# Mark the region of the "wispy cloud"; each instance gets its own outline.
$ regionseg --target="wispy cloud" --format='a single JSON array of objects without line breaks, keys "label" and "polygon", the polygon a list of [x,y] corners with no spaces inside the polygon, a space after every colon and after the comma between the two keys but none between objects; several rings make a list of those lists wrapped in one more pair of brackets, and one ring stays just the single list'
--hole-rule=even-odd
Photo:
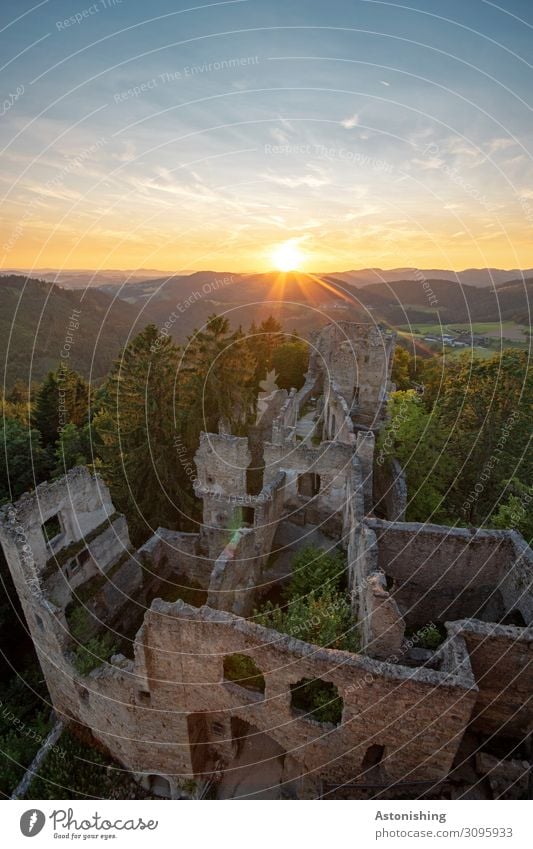
[{"label": "wispy cloud", "polygon": [[327,179],[315,176],[311,174],[300,176],[287,176],[283,177],[271,173],[262,175],[262,179],[273,184],[293,189],[304,186],[310,188],[318,188],[325,185],[329,185],[330,181]]}]

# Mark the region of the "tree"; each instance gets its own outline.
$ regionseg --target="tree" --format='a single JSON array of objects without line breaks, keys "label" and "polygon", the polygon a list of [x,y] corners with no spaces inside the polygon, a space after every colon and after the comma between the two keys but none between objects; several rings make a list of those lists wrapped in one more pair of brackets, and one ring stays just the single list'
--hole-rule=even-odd
[{"label": "tree", "polygon": [[187,475],[178,450],[180,434],[176,411],[182,406],[181,387],[176,382],[180,360],[179,350],[168,337],[159,336],[156,326],[150,324],[125,348],[101,391],[93,424],[98,441],[101,471],[110,488],[115,505],[126,514],[132,538],[137,545],[143,541],[161,525],[176,530],[188,526],[193,503],[191,481]]},{"label": "tree", "polygon": [[257,327],[254,322],[250,328],[247,338],[247,344],[252,355],[255,361],[255,372],[254,383],[257,395],[261,383],[269,372],[273,369],[273,358],[280,345],[283,343],[284,339],[281,323],[271,315],[266,319]]},{"label": "tree", "polygon": [[37,391],[33,419],[35,425],[41,433],[45,445],[53,445],[57,441],[61,428],[70,423],[80,427],[86,423],[90,400],[90,388],[82,376],[68,367],[62,365],[54,372],[50,372]]},{"label": "tree", "polygon": [[[435,409],[443,426],[450,435],[447,454],[457,473],[447,498],[450,511],[455,515],[463,514],[467,522],[478,525],[486,521],[494,509],[498,510],[498,503],[504,482],[514,477],[526,481],[533,479],[533,456],[531,450],[531,411],[533,407],[533,371],[528,363],[527,352],[511,349],[484,360],[463,355],[446,373],[441,394],[435,404]],[[475,498],[469,498],[470,493],[480,489],[480,483],[482,488]],[[465,499],[469,499],[469,508],[465,511]]]},{"label": "tree", "polygon": [[289,390],[292,388],[300,389],[304,384],[309,360],[309,349],[306,342],[298,340],[282,343],[274,352],[272,356],[272,366],[277,375],[277,384],[280,389],[285,389]]},{"label": "tree", "polygon": [[377,462],[383,462],[394,455],[405,469],[409,489],[408,520],[479,525],[492,523],[492,513],[501,522],[505,513],[500,510],[501,495],[506,481],[516,478],[519,482],[533,480],[533,454],[530,449],[530,419],[533,406],[533,379],[526,352],[512,349],[485,360],[463,356],[449,363],[444,372],[441,365],[430,364],[423,398],[411,391],[394,393],[389,404],[390,422],[378,440]]},{"label": "tree", "polygon": [[78,428],[75,424],[69,423],[62,430],[59,437],[55,453],[56,466],[54,470],[54,475],[63,475],[71,468],[78,465],[83,465],[87,464],[90,453],[90,447],[87,443],[88,431],[89,429],[87,424],[84,429]]},{"label": "tree", "polygon": [[377,445],[376,461],[381,464],[389,462],[394,457],[398,459],[406,474],[409,497],[407,509],[408,521],[429,521],[453,524],[453,517],[448,514],[443,495],[454,478],[455,468],[445,452],[446,432],[435,413],[427,411],[421,397],[413,390],[395,392],[391,396],[388,409],[389,417],[388,425],[380,435]]},{"label": "tree", "polygon": [[49,469],[49,462],[47,454],[42,446],[40,432],[15,419],[5,419],[0,425],[0,502],[15,499],[45,479]]},{"label": "tree", "polygon": [[517,530],[523,535],[525,540],[531,545],[533,544],[533,486],[527,486],[518,480],[513,478],[508,485],[508,494],[506,499],[492,515],[490,519],[490,526],[503,529],[510,528]]},{"label": "tree", "polygon": [[198,444],[200,431],[217,432],[222,422],[236,435],[244,435],[254,416],[256,397],[254,378],[256,364],[241,331],[231,332],[228,320],[211,314],[203,330],[197,331],[191,336],[180,361],[178,379],[181,389],[183,429],[186,443],[192,451]]},{"label": "tree", "polygon": [[397,390],[407,390],[412,388],[411,378],[409,370],[410,362],[410,356],[407,350],[398,345],[395,351],[391,376]]}]

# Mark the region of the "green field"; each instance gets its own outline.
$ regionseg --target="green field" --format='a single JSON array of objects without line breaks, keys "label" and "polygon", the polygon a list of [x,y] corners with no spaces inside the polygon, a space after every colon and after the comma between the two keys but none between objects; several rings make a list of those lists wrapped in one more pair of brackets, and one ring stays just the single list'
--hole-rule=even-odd
[{"label": "green field", "polygon": [[445,345],[444,350],[446,356],[453,359],[465,352],[471,353],[480,358],[489,358],[503,348],[511,348],[526,349],[530,343],[529,336],[524,334],[524,330],[529,330],[524,326],[511,321],[505,322],[469,323],[427,324],[418,322],[411,325],[403,325],[398,328],[400,336],[411,340],[436,353],[443,350],[439,343],[429,343],[424,341],[425,336],[449,334],[455,337],[454,330],[468,331],[478,335],[487,337],[487,344],[482,346],[476,344],[473,348],[467,347],[453,347]]},{"label": "green field", "polygon": [[417,322],[410,325],[402,325],[397,329],[403,332],[416,337],[435,334],[441,335],[449,333],[453,335],[452,330],[462,330],[489,337],[498,340],[502,339],[517,343],[527,343],[527,337],[523,331],[529,328],[511,321],[501,323],[497,322],[477,323],[467,324],[469,323],[427,324]]}]

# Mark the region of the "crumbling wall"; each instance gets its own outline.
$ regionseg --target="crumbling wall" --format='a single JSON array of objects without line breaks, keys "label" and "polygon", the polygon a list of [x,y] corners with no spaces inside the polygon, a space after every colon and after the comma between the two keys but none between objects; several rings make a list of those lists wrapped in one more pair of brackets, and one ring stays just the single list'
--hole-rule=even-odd
[{"label": "crumbling wall", "polygon": [[[285,472],[285,480],[283,488],[283,502],[285,517],[296,523],[320,525],[323,532],[334,536],[340,534],[342,530],[344,507],[346,499],[346,483],[351,478],[353,453],[350,446],[339,443],[323,443],[315,449],[303,442],[292,447],[272,445],[265,446],[265,482],[270,482],[281,472]],[[316,495],[302,494],[302,475],[318,475],[314,480],[319,489]]]},{"label": "crumbling wall", "polygon": [[224,549],[216,560],[210,582],[207,602],[210,607],[233,612],[241,616],[248,615],[253,611],[257,584],[259,580],[261,562],[256,547],[254,529],[240,529],[234,533],[232,540]]},{"label": "crumbling wall", "polygon": [[374,464],[373,485],[373,497],[377,515],[389,521],[404,522],[408,495],[405,474],[399,462],[394,458],[389,458],[386,462]]},{"label": "crumbling wall", "polygon": [[[33,560],[39,571],[44,570],[49,559],[58,552],[84,539],[94,530],[105,523],[115,512],[108,489],[99,477],[91,475],[87,467],[75,467],[62,478],[41,484],[31,493],[24,494],[17,503],[16,508],[18,522],[24,529],[26,543],[31,549]],[[42,524],[57,515],[62,530],[53,540],[47,541],[43,532]],[[99,568],[105,568],[106,559],[105,555]]]},{"label": "crumbling wall", "polygon": [[354,617],[357,620],[362,649],[372,657],[385,660],[400,656],[405,630],[405,623],[397,604],[388,591],[385,576],[378,566],[378,552],[375,532],[364,524],[359,525],[351,536],[348,548],[349,579]]},{"label": "crumbling wall", "polygon": [[361,463],[363,482],[363,487],[365,506],[366,512],[370,512],[373,505],[373,464],[375,444],[375,440],[374,433],[369,429],[364,431],[358,431],[356,437],[356,453]]},{"label": "crumbling wall", "polygon": [[208,589],[214,562],[200,550],[200,535],[169,530],[164,528],[158,528],[156,532],[138,551],[138,556],[148,574],[153,574],[157,579],[164,578],[170,580],[184,579],[204,589]]},{"label": "crumbling wall", "polygon": [[322,373],[324,385],[331,381],[335,381],[351,412],[359,423],[372,425],[382,420],[387,393],[389,386],[396,335],[388,333],[371,324],[356,324],[342,320],[326,327],[318,334],[310,360],[310,374]]},{"label": "crumbling wall", "polygon": [[215,434],[201,432],[200,437],[200,443],[194,459],[197,469],[197,479],[195,483],[196,494],[202,497],[213,495],[242,496],[246,495],[246,472],[251,460],[247,438],[234,436],[227,434]]},{"label": "crumbling wall", "polygon": [[451,623],[447,626],[451,633],[462,635],[466,643],[474,676],[479,690],[473,718],[473,728],[485,734],[500,734],[506,737],[523,740],[533,729],[533,628],[520,628],[493,624],[471,619]]},{"label": "crumbling wall", "polygon": [[253,528],[242,528],[236,531],[215,562],[209,585],[208,605],[243,616],[250,615],[257,604],[260,595],[263,569],[269,557],[273,540],[282,516],[284,473],[280,472],[273,481],[266,485],[258,497],[252,500],[255,510]]},{"label": "crumbling wall", "polygon": [[[204,712],[224,718],[238,717],[267,734],[283,748],[291,752],[302,774],[309,771],[329,781],[338,782],[357,779],[366,750],[371,744],[384,745],[385,751],[381,766],[387,778],[417,780],[442,778],[450,768],[464,727],[469,719],[475,697],[474,681],[466,674],[459,676],[420,669],[409,670],[348,653],[318,648],[209,608],[194,609],[181,604],[169,605],[155,602],[145,620],[145,656],[150,679],[151,706],[157,710],[172,711],[178,705],[190,715]],[[335,684],[343,701],[342,723],[336,727],[307,718],[292,707],[290,685],[305,679],[318,679]],[[265,694],[250,691],[223,678],[223,657],[234,653],[245,653],[253,658],[265,678]],[[207,740],[222,759],[227,758],[227,749],[214,735]]]},{"label": "crumbling wall", "polygon": [[512,615],[513,611],[518,611],[525,625],[533,625],[533,552],[521,535],[513,531],[508,531],[508,537],[513,550],[512,563],[507,565],[500,582],[500,589],[504,603],[506,614]]},{"label": "crumbling wall", "polygon": [[272,442],[277,445],[282,445],[291,440],[293,436],[295,427],[298,417],[300,407],[297,393],[295,389],[291,389],[289,395],[281,408],[279,414],[274,420],[272,424]]},{"label": "crumbling wall", "polygon": [[378,547],[378,566],[393,582],[393,594],[409,626],[417,627],[431,621],[435,622],[471,617],[496,622],[509,612],[512,602],[508,595],[505,602],[502,591],[504,577],[513,567],[516,555],[512,537],[505,531],[475,531],[414,523],[391,523],[379,520],[367,519],[367,525],[376,532]]},{"label": "crumbling wall", "polygon": [[324,441],[332,441],[334,440],[351,445],[355,444],[355,438],[352,421],[350,415],[350,409],[338,386],[335,381],[331,380],[324,399],[324,408],[323,412],[324,416],[323,437]]}]

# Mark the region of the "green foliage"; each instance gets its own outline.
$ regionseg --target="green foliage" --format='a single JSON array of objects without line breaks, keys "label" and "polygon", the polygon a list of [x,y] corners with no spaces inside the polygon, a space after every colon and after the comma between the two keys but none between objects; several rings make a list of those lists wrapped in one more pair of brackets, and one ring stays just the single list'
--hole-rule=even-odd
[{"label": "green foliage", "polygon": [[309,362],[309,348],[306,342],[302,340],[295,340],[286,342],[277,347],[272,356],[272,366],[277,374],[277,384],[280,389],[285,389],[289,390],[292,388],[300,389],[304,384]]},{"label": "green foliage", "polygon": [[51,727],[50,716],[49,698],[42,681],[42,674],[37,667],[30,667],[21,676],[16,675],[0,686],[0,750],[2,754],[2,767],[0,771],[0,794],[10,795],[23,776],[25,768],[31,763]]},{"label": "green foliage", "polygon": [[225,679],[236,683],[245,688],[263,693],[265,690],[265,680],[254,660],[250,656],[236,653],[225,657],[223,666]]},{"label": "green foliage", "polygon": [[[531,410],[533,406],[533,374],[525,352],[511,349],[488,359],[480,360],[464,355],[448,364],[444,373],[432,362],[425,370],[423,398],[410,391],[394,393],[389,408],[391,422],[379,438],[377,457],[396,456],[405,470],[409,489],[408,520],[453,524],[494,525],[500,527],[504,521],[518,522],[529,534],[527,517],[512,519],[519,505],[515,500],[499,504],[506,482],[514,477],[518,482],[533,480],[533,452],[529,450]],[[511,492],[509,499],[522,497]]]},{"label": "green foliage", "polygon": [[286,594],[287,602],[283,607],[268,602],[258,611],[254,612],[254,621],[264,626],[317,645],[350,651],[357,651],[359,646],[357,628],[353,622],[349,597],[344,589],[346,565],[344,558],[339,552],[326,552],[313,546],[308,546],[297,554],[293,562],[293,575]]},{"label": "green foliage", "polygon": [[40,432],[16,419],[5,419],[0,425],[0,443],[2,447],[0,454],[0,502],[17,498],[25,492],[31,489],[47,477],[49,469],[49,458],[42,446]]},{"label": "green foliage", "polygon": [[302,549],[297,553],[292,562],[292,572],[289,593],[291,599],[305,595],[311,592],[330,593],[341,588],[346,582],[346,564],[344,555],[338,550],[325,551],[311,545]]},{"label": "green foliage", "polygon": [[379,436],[376,454],[377,462],[384,462],[393,457],[397,458],[406,473],[409,497],[407,512],[407,519],[411,521],[424,521],[431,518],[431,521],[453,524],[453,516],[448,513],[444,504],[443,495],[453,479],[457,469],[445,450],[447,431],[433,411],[428,412],[422,398],[413,390],[393,393],[389,403],[389,423]]},{"label": "green foliage", "polygon": [[200,431],[218,432],[220,421],[225,422],[233,434],[244,435],[255,414],[256,393],[255,376],[256,362],[249,348],[248,342],[240,331],[231,332],[227,318],[211,315],[204,328],[191,336],[179,364],[179,380],[181,388],[181,423],[185,444],[193,451],[198,444]]},{"label": "green foliage", "polygon": [[90,389],[86,381],[78,374],[67,366],[61,366],[54,372],[50,372],[37,391],[35,398],[35,407],[33,413],[33,418],[35,425],[41,434],[45,445],[52,445],[57,441],[62,427],[71,424],[81,427],[86,424],[90,399]]},{"label": "green foliage", "polygon": [[313,644],[329,648],[357,652],[359,647],[359,639],[356,625],[354,624],[349,600],[346,593],[333,591],[321,593],[314,591],[305,596],[290,601],[282,607],[268,602],[258,611],[254,613],[254,621],[259,624]]},{"label": "green foliage", "polygon": [[138,799],[151,798],[118,763],[91,746],[85,745],[70,732],[64,731],[54,749],[49,752],[36,777],[32,780],[25,797],[28,800],[68,799],[73,800],[88,798],[111,799]]},{"label": "green foliage", "polygon": [[89,429],[88,425],[81,429],[72,423],[68,423],[62,430],[59,436],[55,452],[56,465],[54,471],[54,475],[58,476],[66,474],[67,471],[75,466],[87,464],[90,457],[90,445],[88,441]]},{"label": "green foliage", "polygon": [[87,609],[81,604],[75,604],[75,606],[67,608],[66,616],[70,632],[77,641],[83,643],[89,640],[94,633],[95,627],[95,620],[90,615]]},{"label": "green foliage", "polygon": [[121,512],[125,513],[133,542],[138,546],[161,525],[173,529],[182,529],[192,503],[192,486],[175,445],[176,436],[175,413],[184,403],[181,390],[176,387],[176,375],[179,371],[179,351],[168,337],[159,336],[156,326],[150,325],[130,343],[113,369],[97,400],[98,410],[93,422],[100,462],[99,469],[110,488],[114,503]]},{"label": "green foliage", "polygon": [[410,358],[409,352],[400,346],[397,346],[395,351],[392,370],[392,380],[396,386],[397,390],[409,390],[412,386],[411,379],[409,370]]},{"label": "green foliage", "polygon": [[113,637],[110,633],[106,633],[102,636],[96,636],[89,639],[85,645],[79,644],[74,651],[74,666],[80,674],[86,675],[109,659],[112,654],[116,653],[116,646]]},{"label": "green foliage", "polygon": [[527,486],[517,479],[512,479],[507,489],[507,497],[490,518],[490,525],[495,528],[511,528],[520,532],[529,544],[533,544],[533,486]]},{"label": "green foliage", "polygon": [[280,322],[271,315],[258,326],[253,322],[247,335],[246,343],[254,362],[254,375],[253,379],[255,394],[259,392],[261,382],[265,379],[266,375],[273,369],[273,358],[277,349],[283,344],[284,338]]},{"label": "green foliage", "polygon": [[305,711],[308,716],[320,722],[337,725],[341,722],[343,703],[334,684],[317,679],[303,679],[299,682],[291,685],[291,706],[297,710]]},{"label": "green foliage", "polygon": [[418,645],[423,648],[434,650],[446,639],[446,631],[444,627],[440,627],[432,623],[416,631],[420,637]]}]

